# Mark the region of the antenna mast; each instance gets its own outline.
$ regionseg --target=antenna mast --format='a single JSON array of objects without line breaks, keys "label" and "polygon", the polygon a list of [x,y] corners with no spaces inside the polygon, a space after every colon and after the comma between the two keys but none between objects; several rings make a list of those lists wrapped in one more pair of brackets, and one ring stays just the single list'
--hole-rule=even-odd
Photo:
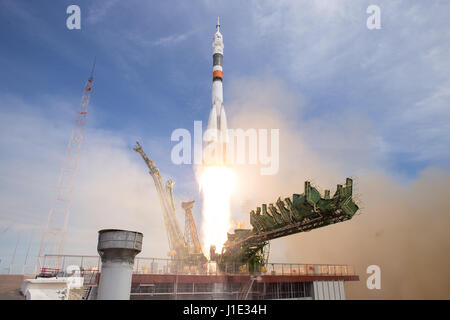
[{"label": "antenna mast", "polygon": [[[80,149],[83,138],[89,102],[93,86],[93,74],[95,66],[95,58],[89,79],[87,80],[83,90],[80,107],[77,113],[77,118],[73,128],[71,137],[66,150],[65,157],[60,172],[58,183],[52,205],[43,234],[36,265],[39,271],[43,264],[45,255],[54,254],[60,256],[63,252],[71,203],[74,184],[74,179],[76,174]],[[57,257],[49,263],[55,268],[60,268],[60,257]]]}]

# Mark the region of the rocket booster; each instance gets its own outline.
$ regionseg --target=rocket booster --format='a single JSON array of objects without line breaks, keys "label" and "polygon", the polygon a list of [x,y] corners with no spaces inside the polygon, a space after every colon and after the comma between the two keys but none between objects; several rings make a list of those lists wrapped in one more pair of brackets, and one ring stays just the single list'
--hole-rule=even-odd
[{"label": "rocket booster", "polygon": [[[213,55],[213,72],[212,95],[212,107],[210,113],[207,129],[206,145],[205,149],[210,148],[214,150],[214,155],[216,160],[224,161],[225,157],[226,145],[228,143],[227,122],[223,101],[223,66],[222,68],[223,60],[223,49],[224,47],[222,34],[220,32],[220,28],[219,17],[217,18],[216,33],[214,34],[212,47]],[[215,144],[212,147],[211,144]]]}]

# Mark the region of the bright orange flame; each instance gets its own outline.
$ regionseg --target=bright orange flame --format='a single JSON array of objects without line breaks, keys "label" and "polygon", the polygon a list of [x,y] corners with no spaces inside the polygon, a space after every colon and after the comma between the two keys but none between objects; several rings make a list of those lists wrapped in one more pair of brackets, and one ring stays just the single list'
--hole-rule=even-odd
[{"label": "bright orange flame", "polygon": [[200,186],[203,196],[203,205],[202,232],[204,251],[207,256],[209,256],[210,245],[215,245],[217,253],[220,253],[223,245],[227,238],[227,234],[231,224],[231,214],[230,203],[232,192],[235,186],[236,177],[234,171],[230,168],[223,166],[208,166],[201,172]]}]

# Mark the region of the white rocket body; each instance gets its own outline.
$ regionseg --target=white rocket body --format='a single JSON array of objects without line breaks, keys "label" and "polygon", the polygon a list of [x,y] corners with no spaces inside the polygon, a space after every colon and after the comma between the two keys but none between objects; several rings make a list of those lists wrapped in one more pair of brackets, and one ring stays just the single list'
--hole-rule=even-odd
[{"label": "white rocket body", "polygon": [[[218,28],[213,38],[212,51],[213,49],[213,73],[212,96],[212,106],[209,117],[206,135],[206,145],[205,150],[209,149],[209,157],[212,155],[216,161],[221,163],[225,162],[225,156],[226,146],[228,142],[227,121],[223,101],[223,70],[222,66],[223,56],[223,48],[224,48],[222,35],[220,32],[220,28],[219,19],[218,19],[216,28]],[[211,155],[211,150],[213,151]]]}]

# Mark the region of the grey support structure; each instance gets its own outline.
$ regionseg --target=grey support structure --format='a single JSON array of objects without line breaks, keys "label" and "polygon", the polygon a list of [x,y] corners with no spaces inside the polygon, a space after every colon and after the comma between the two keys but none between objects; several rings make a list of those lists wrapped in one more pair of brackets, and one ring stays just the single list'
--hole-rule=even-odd
[{"label": "grey support structure", "polygon": [[99,230],[98,246],[97,249],[102,261],[101,273],[100,278],[97,297],[98,300],[129,300],[131,287],[132,274],[134,263],[134,258],[142,249],[143,234],[139,232],[111,229]]}]

